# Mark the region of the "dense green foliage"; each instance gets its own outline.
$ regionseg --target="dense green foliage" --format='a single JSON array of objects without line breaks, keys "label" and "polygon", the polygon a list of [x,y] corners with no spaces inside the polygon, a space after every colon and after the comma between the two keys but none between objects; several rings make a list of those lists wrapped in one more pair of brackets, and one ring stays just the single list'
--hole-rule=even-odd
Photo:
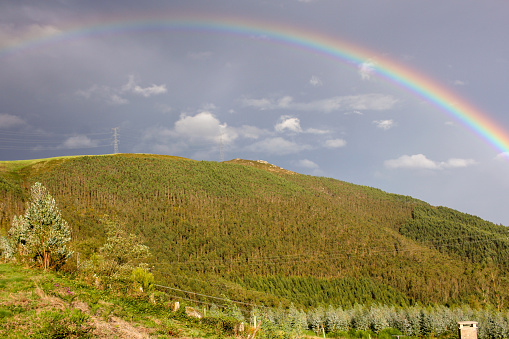
[{"label": "dense green foliage", "polygon": [[[474,307],[493,304],[500,308],[506,307],[509,294],[506,269],[495,266],[505,255],[505,247],[497,245],[489,248],[501,252],[490,256],[497,259],[492,263],[460,245],[462,240],[477,233],[490,232],[494,234],[506,228],[483,221],[483,227],[474,228],[465,214],[442,208],[441,221],[450,218],[451,227],[458,221],[466,231],[458,235],[457,251],[449,251],[419,234],[413,235],[413,224],[419,221],[417,214],[432,208],[422,201],[332,179],[302,175],[259,162],[238,160],[223,163],[194,161],[175,157],[125,154],[119,155],[41,160],[0,173],[4,185],[0,186],[0,194],[7,203],[2,206],[4,215],[12,216],[18,213],[26,197],[26,187],[39,180],[52,192],[59,204],[63,215],[72,227],[75,249],[87,259],[104,245],[107,231],[100,221],[105,213],[126,224],[127,232],[136,234],[152,250],[155,280],[171,287],[218,297],[223,295],[247,302],[274,306],[295,304],[301,307],[330,303],[336,306],[346,306],[357,300],[366,304],[383,303],[406,305],[418,302],[448,304],[468,303]],[[451,238],[449,233],[437,233],[433,236]],[[3,233],[9,226],[2,221]],[[189,293],[175,293],[190,298]],[[206,302],[210,299],[194,296]]]},{"label": "dense green foliage", "polygon": [[468,258],[471,262],[499,264],[509,268],[509,231],[506,227],[485,221],[478,217],[466,214],[444,207],[433,207],[426,205],[415,206],[412,215],[412,219],[400,228],[401,234],[415,240],[433,247],[443,252],[457,255],[463,258]]},{"label": "dense green foliage", "polygon": [[22,261],[28,264],[35,263],[46,270],[51,267],[58,267],[63,265],[68,258],[72,255],[72,251],[67,247],[70,240],[70,229],[68,223],[63,219],[54,199],[44,186],[37,181],[30,189],[31,195],[24,215],[14,216],[10,230],[8,239],[11,243],[11,247],[17,258]]},{"label": "dense green foliage", "polygon": [[350,308],[357,304],[371,305],[375,299],[378,304],[405,306],[410,304],[408,298],[402,293],[388,286],[366,278],[321,279],[313,277],[293,277],[271,276],[269,277],[245,277],[239,283],[248,288],[265,292],[291,300],[295,303],[310,307],[326,306],[331,304],[340,306]]}]

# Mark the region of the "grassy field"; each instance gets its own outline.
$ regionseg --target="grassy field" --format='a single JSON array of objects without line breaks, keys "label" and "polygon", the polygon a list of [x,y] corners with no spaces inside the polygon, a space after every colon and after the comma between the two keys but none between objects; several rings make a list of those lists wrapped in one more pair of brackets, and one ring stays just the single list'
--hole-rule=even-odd
[{"label": "grassy field", "polygon": [[205,318],[199,320],[186,315],[183,307],[177,312],[172,311],[173,303],[157,293],[147,294],[131,290],[128,282],[122,286],[105,286],[98,283],[101,288],[96,288],[86,283],[66,277],[56,273],[37,270],[9,264],[0,264],[0,338],[234,338],[233,332],[229,335],[226,330],[218,327],[218,322]]}]

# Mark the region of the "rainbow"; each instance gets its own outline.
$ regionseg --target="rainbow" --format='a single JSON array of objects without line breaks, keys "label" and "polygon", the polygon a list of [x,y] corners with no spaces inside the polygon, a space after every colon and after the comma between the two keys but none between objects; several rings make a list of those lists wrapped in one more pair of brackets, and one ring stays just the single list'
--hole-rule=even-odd
[{"label": "rainbow", "polygon": [[[377,53],[346,41],[317,32],[297,27],[243,18],[222,17],[209,14],[205,15],[192,15],[179,13],[167,16],[155,15],[114,18],[104,18],[82,24],[69,25],[62,30],[42,37],[26,37],[8,46],[0,47],[0,59],[14,55],[48,47],[48,45],[60,44],[77,39],[90,38],[105,35],[151,32],[178,32],[182,31],[237,36],[244,38],[260,37],[267,41],[317,53],[340,61],[355,68],[372,59]],[[493,120],[490,116],[459,96],[449,89],[416,70],[377,54],[375,63],[369,64],[372,73],[432,104],[467,127],[499,152],[509,155],[509,133]]]}]

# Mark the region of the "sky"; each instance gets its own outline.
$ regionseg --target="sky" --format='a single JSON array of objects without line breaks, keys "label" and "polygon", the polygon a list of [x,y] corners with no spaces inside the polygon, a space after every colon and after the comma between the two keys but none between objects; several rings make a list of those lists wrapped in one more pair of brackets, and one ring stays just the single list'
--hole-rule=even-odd
[{"label": "sky", "polygon": [[119,153],[152,153],[179,156],[197,160],[216,161],[235,159],[263,160],[295,172],[338,179],[420,199],[437,206],[446,206],[509,227],[509,90],[509,45],[507,41],[509,4],[502,0],[425,0],[269,0],[152,0],[138,1],[88,0],[0,1],[0,160],[34,159],[68,155],[112,154],[117,146]]}]

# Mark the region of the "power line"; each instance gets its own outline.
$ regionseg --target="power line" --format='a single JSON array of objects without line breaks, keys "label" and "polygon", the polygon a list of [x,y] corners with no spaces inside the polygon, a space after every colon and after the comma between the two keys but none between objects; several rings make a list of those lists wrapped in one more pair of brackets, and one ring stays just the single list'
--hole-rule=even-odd
[{"label": "power line", "polygon": [[[195,292],[167,286],[158,284],[154,284],[154,286],[165,289],[184,293],[193,295],[212,299],[229,303],[234,303],[236,304],[258,308],[265,308],[269,309],[270,307],[260,305],[252,303],[248,303],[229,299],[225,298],[217,297]],[[211,305],[216,305],[210,303],[190,298],[187,298],[175,295],[171,295],[171,296],[194,302]],[[490,241],[495,240],[507,240],[507,236],[502,238],[496,238],[484,239],[468,242],[470,243],[474,243]],[[410,248],[399,252],[412,251],[423,251],[427,249],[418,248],[417,246],[410,246]],[[218,284],[214,284],[203,280],[186,277],[185,278],[202,282],[211,285],[220,285]],[[387,252],[394,252],[394,248],[390,250],[381,251],[370,251],[369,255],[370,254],[380,253]],[[356,255],[347,255],[348,257],[363,256],[365,254],[358,254]],[[157,272],[161,273],[164,275],[171,275],[173,274],[165,273],[160,271],[154,270]],[[330,259],[331,257],[320,259],[325,261]],[[264,264],[277,264],[277,262],[267,263]],[[453,239],[460,239],[462,237],[452,238]],[[309,260],[298,261],[301,262],[306,262]],[[178,275],[174,275],[172,276],[183,277]],[[225,287],[227,287],[226,284],[221,284]],[[262,292],[260,291],[251,291],[254,292]],[[469,236],[465,236],[466,239]],[[443,245],[444,248],[447,245]],[[221,306],[227,306],[226,304]],[[287,262],[281,262],[284,263],[289,263]]]},{"label": "power line", "polygon": [[[423,252],[433,250],[433,248],[424,248],[418,244],[413,244],[400,249],[393,248],[389,249],[383,248],[377,249],[370,248],[356,254],[348,253],[344,250],[340,251],[323,253],[315,257],[304,257],[301,255],[290,255],[277,257],[247,258],[242,258],[225,261],[218,260],[214,261],[208,260],[199,260],[183,262],[172,262],[171,265],[187,266],[205,264],[217,268],[235,266],[235,267],[250,266],[276,265],[280,264],[303,263],[325,261],[348,258],[363,257],[369,255],[375,255],[393,253]],[[491,238],[472,240],[467,242],[463,242],[464,245],[469,244],[473,244],[491,241],[509,240],[507,236]],[[432,246],[436,249],[456,246],[459,244],[444,244],[442,245]],[[450,238],[454,240],[462,238]],[[463,238],[470,238],[470,236],[466,236]],[[428,245],[433,245],[433,243],[428,243]]]},{"label": "power line", "polygon": [[237,301],[225,298],[216,297],[203,294],[190,291],[188,291],[180,289],[157,284],[154,284],[154,286],[167,289],[191,294],[195,295],[223,301],[249,306],[263,308],[267,308],[269,307],[254,304],[250,303],[240,302],[242,301]]}]

